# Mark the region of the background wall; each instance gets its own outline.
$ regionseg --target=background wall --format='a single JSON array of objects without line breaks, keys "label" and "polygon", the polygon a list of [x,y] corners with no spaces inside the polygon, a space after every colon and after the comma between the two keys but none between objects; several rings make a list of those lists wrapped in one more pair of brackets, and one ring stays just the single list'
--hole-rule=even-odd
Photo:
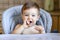
[{"label": "background wall", "polygon": [[60,8],[60,0],[59,1],[59,10]]},{"label": "background wall", "polygon": [[60,0],[54,0],[54,6],[55,10],[58,10],[59,8],[59,2]]}]

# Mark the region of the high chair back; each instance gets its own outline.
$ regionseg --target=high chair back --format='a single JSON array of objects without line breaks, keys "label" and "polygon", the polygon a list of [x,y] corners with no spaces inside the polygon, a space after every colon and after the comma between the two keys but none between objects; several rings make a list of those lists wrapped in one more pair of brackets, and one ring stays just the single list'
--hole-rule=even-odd
[{"label": "high chair back", "polygon": [[[23,22],[21,16],[21,9],[23,5],[19,5],[21,6],[17,6],[10,8],[3,12],[2,19],[2,26],[5,34],[10,34],[14,29],[17,24],[21,23],[22,25]],[[40,8],[40,17],[38,21],[37,20],[37,24],[43,26],[45,28],[45,32],[48,33],[52,32],[51,31],[52,23],[52,19],[49,13],[44,10]]]}]

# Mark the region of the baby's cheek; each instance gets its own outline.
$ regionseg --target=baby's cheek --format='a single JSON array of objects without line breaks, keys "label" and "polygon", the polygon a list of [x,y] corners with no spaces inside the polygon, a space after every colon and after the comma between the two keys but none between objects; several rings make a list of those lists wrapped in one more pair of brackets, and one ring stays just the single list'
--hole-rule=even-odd
[{"label": "baby's cheek", "polygon": [[33,19],[36,20],[38,18],[36,17]]},{"label": "baby's cheek", "polygon": [[36,23],[36,19],[34,19],[33,22]]},{"label": "baby's cheek", "polygon": [[23,20],[25,21],[26,20],[27,22],[27,18],[24,17]]}]

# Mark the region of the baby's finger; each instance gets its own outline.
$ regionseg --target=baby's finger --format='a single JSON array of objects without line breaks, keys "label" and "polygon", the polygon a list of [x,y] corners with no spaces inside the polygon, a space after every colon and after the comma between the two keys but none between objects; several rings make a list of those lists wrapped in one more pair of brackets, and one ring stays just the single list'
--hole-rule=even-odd
[{"label": "baby's finger", "polygon": [[26,19],[24,22],[24,25],[26,25]]},{"label": "baby's finger", "polygon": [[28,26],[30,24],[28,20],[27,23]]},{"label": "baby's finger", "polygon": [[36,27],[34,28],[38,31],[40,31],[42,30],[38,27]]},{"label": "baby's finger", "polygon": [[27,27],[27,25],[25,20],[23,24],[26,29]]}]

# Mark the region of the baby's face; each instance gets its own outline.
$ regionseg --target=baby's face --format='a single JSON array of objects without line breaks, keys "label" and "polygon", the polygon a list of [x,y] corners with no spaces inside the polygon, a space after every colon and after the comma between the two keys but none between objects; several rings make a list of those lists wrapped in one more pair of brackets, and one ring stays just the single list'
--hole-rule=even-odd
[{"label": "baby's face", "polygon": [[37,20],[39,19],[39,15],[38,14],[39,12],[37,8],[29,8],[31,9],[24,10],[23,13],[22,17],[23,21],[27,21],[25,22],[30,26],[35,25]]}]

